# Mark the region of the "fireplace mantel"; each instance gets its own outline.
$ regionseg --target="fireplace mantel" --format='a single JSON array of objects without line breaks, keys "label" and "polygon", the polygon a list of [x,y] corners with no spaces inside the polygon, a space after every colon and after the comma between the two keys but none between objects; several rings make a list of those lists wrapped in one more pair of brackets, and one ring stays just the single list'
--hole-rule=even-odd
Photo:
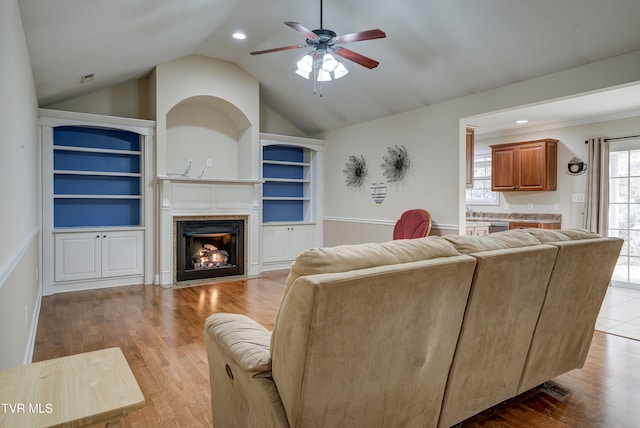
[{"label": "fireplace mantel", "polygon": [[265,180],[253,179],[234,179],[214,178],[194,177],[172,176],[160,176],[155,179],[161,182],[166,182],[164,181],[173,182],[203,183],[234,184],[250,184],[248,185],[256,184],[260,184]]},{"label": "fireplace mantel", "polygon": [[175,284],[174,231],[174,218],[213,216],[242,216],[247,218],[246,228],[247,232],[246,241],[247,263],[245,268],[248,275],[258,275],[262,269],[259,254],[260,242],[260,186],[262,179],[226,179],[168,176],[158,176],[156,179],[159,191],[158,208],[158,232],[159,236],[157,248],[158,264],[156,283],[165,287],[171,287]]}]

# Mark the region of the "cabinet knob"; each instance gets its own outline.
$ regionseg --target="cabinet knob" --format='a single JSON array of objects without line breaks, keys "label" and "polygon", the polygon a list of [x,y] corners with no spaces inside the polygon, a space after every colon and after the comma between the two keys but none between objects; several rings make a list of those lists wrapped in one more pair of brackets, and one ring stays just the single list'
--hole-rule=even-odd
[{"label": "cabinet knob", "polygon": [[100,235],[96,235],[96,238],[100,238]]}]

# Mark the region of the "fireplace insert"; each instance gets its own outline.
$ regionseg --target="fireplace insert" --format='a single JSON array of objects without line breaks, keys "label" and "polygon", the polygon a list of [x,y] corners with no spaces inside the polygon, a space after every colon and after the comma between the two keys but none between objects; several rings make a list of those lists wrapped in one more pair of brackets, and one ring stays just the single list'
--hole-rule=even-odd
[{"label": "fireplace insert", "polygon": [[176,222],[176,281],[182,281],[195,280],[244,274],[244,219],[228,220],[181,220]]}]

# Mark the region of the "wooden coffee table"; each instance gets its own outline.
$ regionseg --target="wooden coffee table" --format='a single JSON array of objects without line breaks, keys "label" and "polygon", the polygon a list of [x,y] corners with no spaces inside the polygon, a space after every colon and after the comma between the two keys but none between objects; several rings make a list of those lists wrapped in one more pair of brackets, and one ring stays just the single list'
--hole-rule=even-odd
[{"label": "wooden coffee table", "polygon": [[23,366],[0,370],[0,427],[73,427],[100,424],[107,426],[118,426],[120,420],[130,412],[144,406],[144,397],[120,348],[111,348],[43,361]]}]

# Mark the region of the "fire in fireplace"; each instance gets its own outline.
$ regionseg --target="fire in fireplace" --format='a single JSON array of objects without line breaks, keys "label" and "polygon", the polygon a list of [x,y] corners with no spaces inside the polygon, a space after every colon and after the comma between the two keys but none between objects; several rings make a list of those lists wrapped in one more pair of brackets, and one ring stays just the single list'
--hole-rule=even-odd
[{"label": "fire in fireplace", "polygon": [[244,220],[238,219],[236,220],[188,220],[176,222],[176,281],[183,281],[244,274]]}]

